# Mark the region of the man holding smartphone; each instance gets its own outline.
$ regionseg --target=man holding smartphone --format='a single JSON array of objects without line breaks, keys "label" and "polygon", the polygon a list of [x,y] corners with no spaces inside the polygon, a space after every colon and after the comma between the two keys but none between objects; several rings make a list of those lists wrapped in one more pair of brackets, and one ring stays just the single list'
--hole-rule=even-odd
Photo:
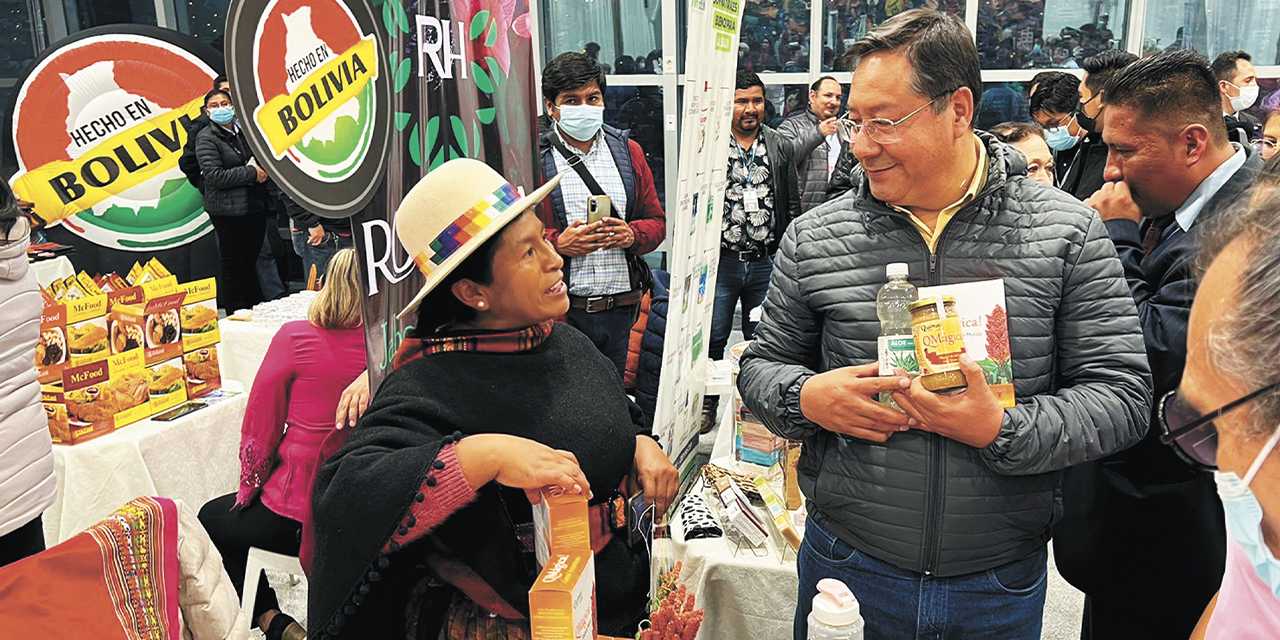
[{"label": "man holding smartphone", "polygon": [[653,279],[641,256],[656,249],[665,238],[665,216],[643,151],[628,133],[603,124],[606,75],[599,63],[579,51],[559,55],[543,71],[542,90],[548,117],[541,119],[540,146],[541,169],[545,180],[562,174],[561,187],[544,200],[537,211],[546,228],[546,238],[565,259],[565,279],[571,301],[566,321],[589,337],[598,349],[616,365],[620,378],[624,376],[631,326],[636,322],[640,302]]}]

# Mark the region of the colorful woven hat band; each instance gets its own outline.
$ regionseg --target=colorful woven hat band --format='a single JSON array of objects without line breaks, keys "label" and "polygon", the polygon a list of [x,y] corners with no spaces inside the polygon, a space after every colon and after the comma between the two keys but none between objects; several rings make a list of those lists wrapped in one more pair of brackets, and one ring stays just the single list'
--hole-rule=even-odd
[{"label": "colorful woven hat band", "polygon": [[456,219],[447,227],[421,252],[414,257],[414,262],[422,273],[428,276],[469,240],[478,234],[521,198],[515,188],[509,184],[504,183],[490,195],[470,208]]}]

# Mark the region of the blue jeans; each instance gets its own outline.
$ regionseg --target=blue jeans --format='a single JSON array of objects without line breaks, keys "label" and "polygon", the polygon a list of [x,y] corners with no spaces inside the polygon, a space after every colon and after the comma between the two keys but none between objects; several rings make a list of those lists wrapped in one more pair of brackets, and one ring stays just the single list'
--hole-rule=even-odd
[{"label": "blue jeans", "polygon": [[[258,279],[262,293],[266,300],[273,300],[284,296],[288,291],[280,277],[276,258],[268,239],[264,237],[263,244],[256,265]],[[269,223],[267,233],[276,233],[275,225]]]},{"label": "blue jeans", "polygon": [[722,360],[731,333],[734,314],[738,301],[742,301],[742,330],[745,340],[753,340],[756,323],[749,319],[750,312],[764,302],[772,272],[773,260],[769,255],[751,262],[743,262],[735,258],[722,255],[719,261],[708,356],[713,360]]},{"label": "blue jeans", "polygon": [[798,640],[807,639],[807,622],[818,580],[829,577],[841,580],[850,588],[859,602],[866,625],[865,640],[1040,640],[1047,583],[1047,547],[1027,557],[988,571],[947,578],[915,573],[872,558],[837,538],[810,518],[798,556],[799,591],[794,636]]},{"label": "blue jeans", "polygon": [[632,305],[589,314],[584,310],[570,307],[566,315],[567,323],[585,334],[603,355],[607,357],[617,368],[620,385],[625,376],[625,369],[629,346],[631,328],[636,323],[638,309],[636,305]]},{"label": "blue jeans", "polygon": [[311,266],[315,264],[318,277],[323,277],[329,261],[338,250],[345,248],[352,248],[354,245],[352,235],[343,236],[330,231],[326,231],[323,239],[319,245],[308,244],[309,234],[307,230],[296,229],[291,227],[291,239],[295,253],[302,259],[304,283],[309,277]]}]

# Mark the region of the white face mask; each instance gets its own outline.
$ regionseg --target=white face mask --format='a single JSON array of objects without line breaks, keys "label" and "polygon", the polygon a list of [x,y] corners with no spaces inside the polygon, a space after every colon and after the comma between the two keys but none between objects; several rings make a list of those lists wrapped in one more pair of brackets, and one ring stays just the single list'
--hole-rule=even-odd
[{"label": "white face mask", "polygon": [[1238,87],[1230,82],[1226,82],[1233,87],[1236,87],[1239,91],[1239,95],[1235,97],[1228,96],[1231,106],[1237,112],[1247,109],[1253,105],[1259,96],[1260,91],[1260,87],[1256,85],[1243,87]]},{"label": "white face mask", "polygon": [[1264,462],[1280,440],[1280,427],[1271,436],[1250,466],[1243,480],[1234,472],[1214,471],[1218,495],[1222,500],[1229,537],[1241,546],[1258,576],[1271,590],[1276,597],[1280,599],[1280,563],[1265,542],[1262,529],[1263,509],[1249,486]]}]

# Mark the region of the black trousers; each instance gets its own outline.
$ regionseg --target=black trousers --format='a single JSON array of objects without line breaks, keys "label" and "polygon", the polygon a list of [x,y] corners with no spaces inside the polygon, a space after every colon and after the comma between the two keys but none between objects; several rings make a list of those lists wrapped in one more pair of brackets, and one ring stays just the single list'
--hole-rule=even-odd
[{"label": "black trousers", "polygon": [[263,245],[267,223],[262,215],[252,215],[237,217],[210,216],[218,239],[220,255],[220,276],[217,295],[229,315],[242,308],[250,308],[264,300],[257,274],[257,261]]},{"label": "black trousers", "polygon": [[[302,523],[273,512],[256,498],[242,509],[233,509],[237,495],[233,493],[216,498],[205,504],[199,514],[199,520],[223,558],[223,564],[239,596],[243,597],[244,581],[249,547],[254,547],[286,555],[299,555]],[[255,626],[261,613],[280,608],[275,593],[263,575],[259,582],[251,624]]]},{"label": "black trousers", "polygon": [[46,549],[41,516],[38,516],[33,520],[13,531],[0,537],[0,566],[4,566],[44,551]]}]

